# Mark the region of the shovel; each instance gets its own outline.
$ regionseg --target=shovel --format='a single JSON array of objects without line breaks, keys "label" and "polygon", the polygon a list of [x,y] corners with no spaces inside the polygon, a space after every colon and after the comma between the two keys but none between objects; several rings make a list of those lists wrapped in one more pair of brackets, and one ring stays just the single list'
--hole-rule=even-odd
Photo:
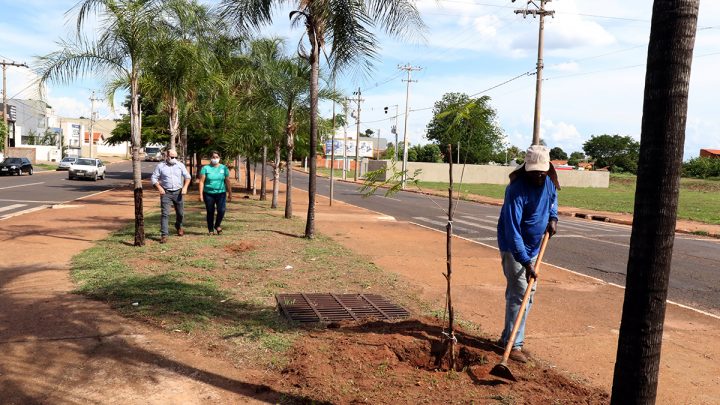
[{"label": "shovel", "polygon": [[[515,341],[516,336],[529,299],[531,294],[532,288],[536,282],[536,278],[531,278],[528,283],[521,305],[510,336],[507,343],[501,362],[493,367],[489,374],[512,381],[517,381],[507,365],[508,360]],[[550,235],[546,232],[543,237],[540,250],[534,268],[536,275],[539,275],[541,264]]]}]

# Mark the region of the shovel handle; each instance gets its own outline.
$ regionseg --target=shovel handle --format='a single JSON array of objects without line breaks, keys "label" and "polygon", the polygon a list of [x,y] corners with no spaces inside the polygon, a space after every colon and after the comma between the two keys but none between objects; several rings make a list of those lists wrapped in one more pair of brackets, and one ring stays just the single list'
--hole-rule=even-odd
[{"label": "shovel handle", "polygon": [[[506,345],[502,360],[502,363],[506,363],[509,358],[522,319],[532,291],[532,287],[536,284],[536,278],[531,278],[525,291],[521,305],[510,336]],[[543,257],[550,237],[549,233],[547,231],[543,237],[540,250],[534,268],[537,277],[539,275]]]}]

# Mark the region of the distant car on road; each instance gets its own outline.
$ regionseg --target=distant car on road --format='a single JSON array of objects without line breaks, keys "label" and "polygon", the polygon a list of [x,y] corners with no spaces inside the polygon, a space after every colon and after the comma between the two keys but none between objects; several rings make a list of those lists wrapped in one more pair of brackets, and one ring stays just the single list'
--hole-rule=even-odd
[{"label": "distant car on road", "polygon": [[70,166],[75,163],[78,159],[79,158],[73,157],[66,157],[62,159],[55,171],[58,171],[69,170]]},{"label": "distant car on road", "polygon": [[145,156],[145,161],[154,161],[159,162],[163,160],[163,156],[162,149],[161,147],[151,147],[147,146],[144,148]]},{"label": "distant car on road", "polygon": [[10,175],[14,174],[21,175],[25,173],[32,175],[34,170],[32,164],[28,158],[19,158],[9,157],[4,159],[0,165],[0,175]]},{"label": "distant car on road", "polygon": [[99,179],[105,179],[106,171],[106,167],[100,159],[80,158],[70,166],[68,173],[68,179],[73,180],[77,178],[87,178],[96,181]]}]

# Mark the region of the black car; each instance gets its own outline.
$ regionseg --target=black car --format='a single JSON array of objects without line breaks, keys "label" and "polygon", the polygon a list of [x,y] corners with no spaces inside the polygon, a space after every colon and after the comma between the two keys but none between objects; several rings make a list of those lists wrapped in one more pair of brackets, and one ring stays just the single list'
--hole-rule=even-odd
[{"label": "black car", "polygon": [[33,173],[33,167],[29,159],[25,158],[17,158],[9,157],[0,162],[0,175],[9,175],[14,174],[21,175],[25,173],[32,175]]}]

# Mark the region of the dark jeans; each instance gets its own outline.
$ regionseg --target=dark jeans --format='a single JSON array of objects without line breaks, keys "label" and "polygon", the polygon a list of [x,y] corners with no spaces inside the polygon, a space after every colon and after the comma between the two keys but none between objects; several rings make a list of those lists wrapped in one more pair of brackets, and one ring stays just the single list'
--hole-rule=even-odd
[{"label": "dark jeans", "polygon": [[169,232],[168,228],[170,209],[172,207],[174,208],[176,216],[175,228],[178,230],[183,227],[184,209],[183,196],[181,190],[177,190],[172,192],[166,190],[165,194],[161,195],[161,236],[168,236]]},{"label": "dark jeans", "polygon": [[[208,231],[211,232],[220,227],[226,211],[226,193],[203,193],[203,198],[206,208],[207,215],[206,216]],[[215,217],[215,211],[217,208],[217,217]]]}]

